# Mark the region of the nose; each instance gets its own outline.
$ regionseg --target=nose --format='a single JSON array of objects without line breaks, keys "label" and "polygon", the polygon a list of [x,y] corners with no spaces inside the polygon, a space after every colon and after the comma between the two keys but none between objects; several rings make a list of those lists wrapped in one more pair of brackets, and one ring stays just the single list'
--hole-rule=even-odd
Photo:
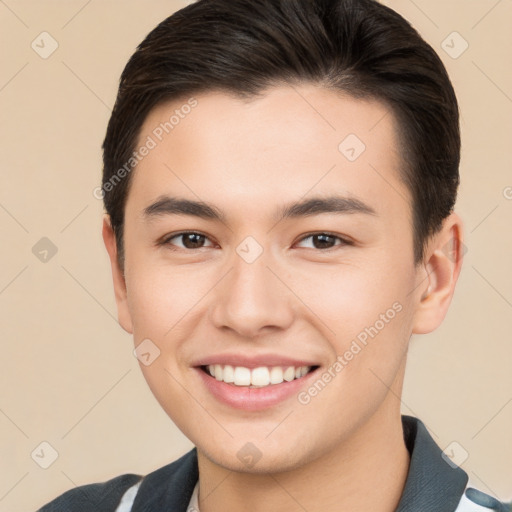
[{"label": "nose", "polygon": [[214,300],[211,317],[215,326],[220,329],[229,329],[244,337],[253,338],[267,331],[287,329],[293,321],[294,312],[293,307],[293,295],[285,284],[286,280],[280,273],[278,268],[269,261],[265,252],[255,261],[250,264],[236,253],[233,259],[233,268],[219,283],[215,288]]}]

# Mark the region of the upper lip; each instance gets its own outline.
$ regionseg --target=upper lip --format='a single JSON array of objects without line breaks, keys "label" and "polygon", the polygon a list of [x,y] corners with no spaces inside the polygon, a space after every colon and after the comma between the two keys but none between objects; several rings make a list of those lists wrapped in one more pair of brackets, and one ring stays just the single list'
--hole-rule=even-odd
[{"label": "upper lip", "polygon": [[222,365],[240,366],[249,368],[253,368],[265,366],[299,367],[306,366],[317,366],[318,364],[310,360],[302,359],[294,359],[287,356],[275,354],[262,354],[249,356],[245,354],[227,353],[207,356],[196,361],[191,365],[196,367],[201,366],[205,366],[217,364]]}]

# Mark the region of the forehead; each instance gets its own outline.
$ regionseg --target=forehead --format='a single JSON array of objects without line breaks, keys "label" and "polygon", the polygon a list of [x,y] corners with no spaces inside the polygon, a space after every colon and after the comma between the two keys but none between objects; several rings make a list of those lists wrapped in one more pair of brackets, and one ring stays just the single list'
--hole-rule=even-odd
[{"label": "forehead", "polygon": [[140,131],[137,147],[147,144],[153,148],[139,162],[134,172],[129,201],[146,202],[166,193],[207,200],[225,207],[227,201],[235,214],[241,209],[261,215],[265,205],[279,204],[311,194],[341,193],[367,199],[379,210],[405,210],[409,208],[408,190],[401,181],[399,170],[401,163],[394,116],[384,104],[374,100],[361,100],[333,91],[310,85],[272,87],[257,97],[243,100],[227,93],[216,91],[161,104],[149,113]]}]

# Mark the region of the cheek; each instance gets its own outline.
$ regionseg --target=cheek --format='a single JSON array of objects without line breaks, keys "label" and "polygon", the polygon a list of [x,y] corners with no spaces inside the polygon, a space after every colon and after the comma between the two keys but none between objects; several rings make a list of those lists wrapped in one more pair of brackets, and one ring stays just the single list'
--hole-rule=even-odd
[{"label": "cheek", "polygon": [[388,261],[384,257],[369,259],[365,264],[339,265],[336,269],[320,266],[313,276],[311,272],[305,272],[295,281],[294,288],[297,294],[314,314],[310,318],[328,341],[331,361],[339,360],[343,369],[336,372],[339,377],[332,389],[338,388],[341,396],[359,397],[343,406],[350,408],[357,402],[361,404],[381,400],[396,376],[405,355],[411,331],[413,314],[410,294],[414,281],[414,273],[410,262],[396,260]]},{"label": "cheek", "polygon": [[134,327],[134,333],[136,340],[140,337],[154,337],[161,340],[170,335],[175,328],[182,329],[185,324],[189,323],[200,308],[201,299],[205,297],[212,284],[204,267],[196,266],[183,267],[157,265],[148,260],[145,264],[133,265],[127,279],[128,303]]},{"label": "cheek", "polygon": [[162,408],[177,427],[190,437],[191,425],[197,425],[204,424],[205,418],[205,412],[194,398],[194,393],[186,390],[187,376],[180,372],[179,368],[172,364],[170,359],[167,354],[163,353],[148,366],[140,365],[144,377],[152,393]]},{"label": "cheek", "polygon": [[[399,270],[387,263],[384,258],[373,258],[362,262],[346,262],[335,265],[318,265],[315,269],[305,268],[294,275],[288,273],[291,285],[298,298],[317,316],[317,325],[320,320],[329,339],[336,338],[336,348],[343,349],[346,342],[368,327],[378,322],[378,327],[382,327],[380,319],[383,314],[386,330],[392,324],[402,324],[403,314],[397,315],[397,309],[404,310],[406,302],[411,299],[407,296],[414,284],[414,274],[398,262],[394,263]],[[398,322],[385,321],[397,317]]]}]

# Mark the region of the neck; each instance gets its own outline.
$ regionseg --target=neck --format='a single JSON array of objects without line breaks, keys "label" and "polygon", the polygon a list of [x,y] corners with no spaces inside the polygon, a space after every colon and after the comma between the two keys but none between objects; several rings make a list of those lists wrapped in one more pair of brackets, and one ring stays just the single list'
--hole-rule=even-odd
[{"label": "neck", "polygon": [[271,510],[277,512],[303,511],[314,512],[326,511],[347,512],[394,512],[398,505],[406,481],[409,465],[409,454],[404,442],[400,411],[385,402],[397,400],[389,395],[380,408],[354,435],[327,454],[290,471],[276,473],[258,474],[232,472],[213,463],[198,450],[199,480],[199,512],[238,512],[242,510],[249,512],[261,512]]}]

